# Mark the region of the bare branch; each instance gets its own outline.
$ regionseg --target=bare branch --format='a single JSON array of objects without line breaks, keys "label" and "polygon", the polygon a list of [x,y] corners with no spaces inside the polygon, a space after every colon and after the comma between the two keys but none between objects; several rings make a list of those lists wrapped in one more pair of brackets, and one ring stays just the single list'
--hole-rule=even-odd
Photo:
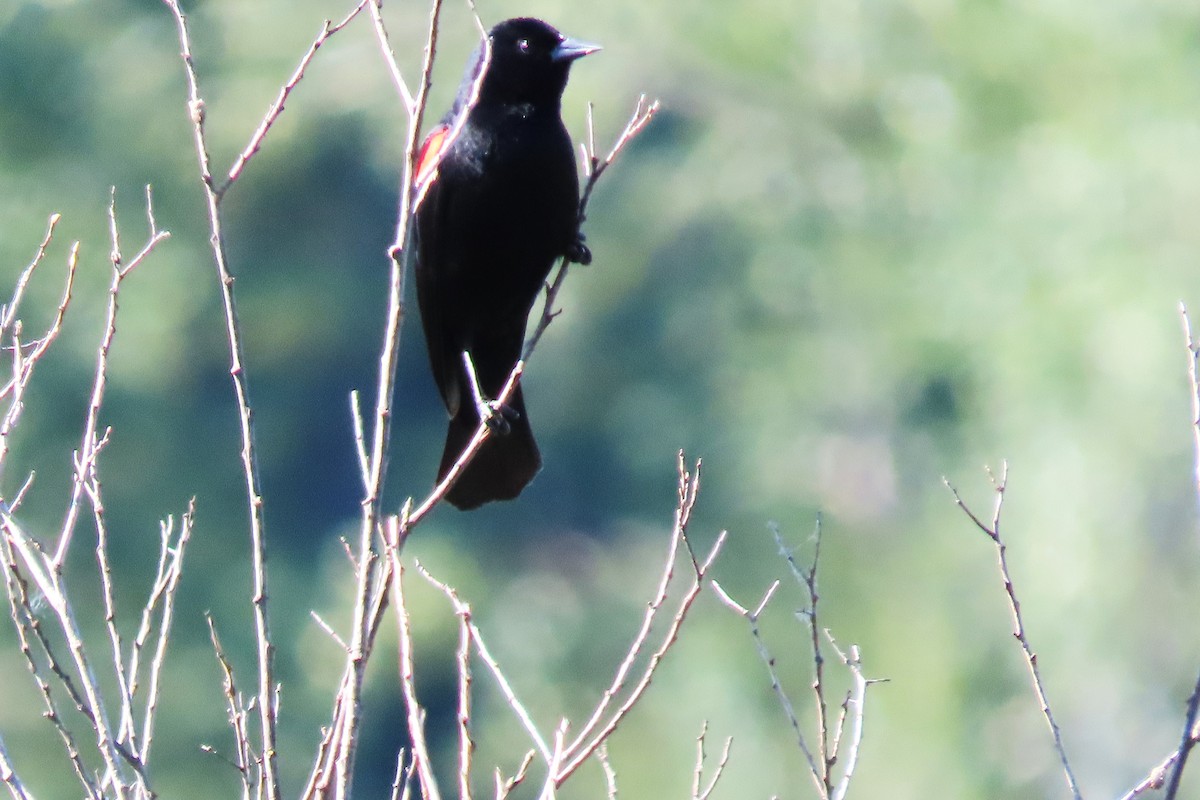
[{"label": "bare branch", "polygon": [[[830,796],[834,800],[844,800],[854,773],[861,747],[865,714],[865,699],[868,686],[879,681],[867,680],[862,670],[860,655],[857,645],[851,645],[848,655],[841,650],[828,630],[824,632],[830,644],[842,662],[850,671],[853,679],[853,688],[843,704],[843,720],[848,713],[851,723],[851,739],[847,757],[843,762],[841,778],[834,787]],[[840,739],[843,726],[839,720],[837,739],[833,748],[831,758],[836,759],[840,746]]]},{"label": "bare branch", "polygon": [[[97,536],[95,552],[100,575],[105,626],[108,634],[114,676],[116,680],[120,703],[119,708],[120,720],[117,733],[118,741],[127,742],[136,753],[138,747],[134,730],[132,689],[124,666],[122,638],[117,627],[111,567],[108,560],[108,541],[107,526],[99,481],[93,464],[85,469],[90,476],[85,488],[91,500]],[[98,448],[93,455],[98,455]]]},{"label": "bare branch", "polygon": [[[387,473],[389,440],[401,331],[404,314],[405,255],[403,248],[412,214],[414,196],[413,185],[421,126],[426,106],[436,48],[442,1],[433,0],[420,86],[414,105],[409,107],[410,123],[406,138],[405,163],[401,185],[396,240],[390,248],[388,308],[380,360],[370,454],[367,466],[358,549],[356,590],[346,676],[339,692],[333,725],[341,729],[334,740],[337,746],[332,749],[339,798],[349,797],[352,781],[352,769],[358,731],[360,694],[378,620],[372,616],[372,609],[382,610],[384,601],[375,598],[386,595],[384,588],[390,580],[378,581],[376,575],[378,557],[374,543],[380,521],[382,495]],[[424,777],[433,775],[423,753],[413,752],[425,792],[437,790]],[[395,63],[382,28],[382,18],[372,9],[385,62]],[[315,783],[325,780],[314,773]]]},{"label": "bare branch", "polygon": [[34,271],[44,259],[48,247],[53,237],[55,228],[61,219],[61,214],[55,213],[50,216],[45,234],[35,253],[34,257],[21,273],[16,282],[13,294],[9,302],[0,308],[0,338],[4,338],[15,321],[25,291]]},{"label": "bare branch", "polygon": [[314,621],[338,646],[344,652],[349,653],[349,647],[344,640],[316,611],[310,610],[310,616]]},{"label": "bare branch", "polygon": [[[471,693],[470,647],[477,631],[474,625],[470,606],[461,600],[453,588],[433,577],[418,561],[415,566],[423,577],[447,596],[451,603],[459,620],[459,644],[457,652],[459,750],[459,782],[460,800],[470,800],[470,767],[474,744],[470,735]],[[398,576],[402,567],[397,563],[393,563],[393,572]],[[398,552],[391,548],[389,555]]]},{"label": "bare branch", "polygon": [[[1189,357],[1187,370],[1192,408],[1194,475],[1196,483],[1196,492],[1200,497],[1200,379],[1197,374],[1200,361],[1200,347],[1195,340],[1186,306],[1181,303],[1179,307]],[[1190,754],[1200,735],[1197,725],[1197,718],[1200,707],[1200,678],[1199,676],[1188,702],[1180,745],[1176,751],[1169,778],[1165,800],[1174,800],[1178,792],[1183,772]]]},{"label": "bare branch", "polygon": [[533,749],[526,753],[514,774],[506,780],[502,775],[500,768],[496,768],[494,774],[496,800],[505,800],[511,793],[514,788],[522,783],[527,776],[529,768],[537,754]]},{"label": "bare branch", "polygon": [[42,631],[38,618],[31,604],[26,583],[19,570],[12,547],[11,535],[6,530],[0,538],[0,558],[4,565],[6,593],[21,652],[46,709],[44,716],[54,728],[62,742],[73,770],[87,797],[99,799],[102,795],[93,782],[89,771],[84,765],[73,735],[67,728],[60,713],[49,682],[43,675],[30,643],[30,635],[39,643],[54,674],[59,677],[76,708],[92,722],[83,701],[75,689],[70,677],[64,672],[50,649],[49,642]]},{"label": "bare branch", "polygon": [[689,584],[680,600],[658,647],[650,656],[637,683],[631,688],[627,697],[610,715],[608,721],[601,726],[599,722],[607,708],[624,686],[630,666],[641,650],[653,620],[662,604],[673,570],[673,560],[667,564],[658,594],[648,610],[644,622],[616,676],[584,728],[564,751],[561,767],[550,774],[555,786],[561,784],[609,737],[644,694],[665,655],[676,641],[681,627],[692,605],[708,578],[708,571],[722,548],[727,534],[722,531],[704,558],[699,560],[692,550],[687,531],[700,486],[700,461],[696,462],[694,475],[686,471],[682,451],[679,455],[679,497],[669,557],[673,559],[681,542],[694,567]]},{"label": "bare branch", "polygon": [[1189,383],[1192,417],[1194,480],[1196,492],[1200,496],[1200,378],[1197,373],[1200,369],[1200,345],[1196,341],[1193,335],[1189,314],[1185,306],[1180,302],[1179,310],[1189,357],[1187,371]]},{"label": "bare branch", "polygon": [[252,773],[252,767],[256,758],[253,747],[250,742],[247,722],[249,713],[237,689],[233,670],[221,644],[212,616],[205,613],[205,618],[209,628],[211,642],[222,673],[224,693],[230,725],[234,735],[236,758],[230,762],[237,770],[241,779],[243,800],[250,800],[252,793],[252,785],[258,785],[259,781]]},{"label": "bare branch", "polygon": [[459,787],[461,800],[470,800],[470,773],[471,759],[474,748],[470,730],[471,714],[471,691],[470,648],[472,636],[471,631],[471,611],[468,605],[462,604],[459,615],[459,646],[457,652],[458,692],[459,756]]},{"label": "bare branch", "polygon": [[382,17],[382,0],[371,0],[370,5],[372,18],[381,53],[388,68],[389,74],[400,96],[406,112],[410,117],[416,112],[416,102],[403,76]]},{"label": "bare branch", "polygon": [[[676,512],[676,520],[656,593],[646,609],[641,626],[615,674],[612,682],[593,711],[590,717],[576,736],[571,749],[581,746],[584,740],[596,729],[611,703],[626,684],[627,677],[650,634],[655,619],[666,600],[670,584],[673,577],[678,553],[694,500],[691,477],[687,474],[681,451],[678,460],[680,502]],[[689,492],[693,493],[691,505],[688,501]],[[699,463],[697,463],[697,481],[699,476]]]},{"label": "bare branch", "polygon": [[335,24],[330,20],[325,20],[320,31],[302,58],[292,75],[281,88],[278,95],[262,119],[258,128],[231,167],[225,181],[215,190],[218,196],[223,195],[240,176],[250,159],[259,152],[265,137],[284,109],[285,103],[304,75],[305,71],[322,45],[332,36],[351,22],[371,0],[360,0],[355,8],[351,10],[347,16]]},{"label": "bare branch", "polygon": [[411,792],[411,783],[413,772],[413,761],[407,757],[406,751],[402,747],[397,756],[397,764],[389,800],[407,800]]},{"label": "bare branch", "polygon": [[[634,111],[622,132],[608,153],[601,159],[596,152],[590,103],[588,114],[588,143],[585,149],[584,167],[586,180],[582,191],[578,213],[579,226],[583,224],[592,193],[601,176],[614,162],[627,145],[647,126],[659,109],[658,101],[647,104],[645,94],[639,98]],[[554,307],[557,296],[565,280],[570,261],[565,257],[560,263],[557,272],[546,288],[541,316],[531,335],[527,339],[522,355],[522,361],[528,360],[544,332],[558,313]]]},{"label": "bare branch", "polygon": [[[21,342],[22,326],[20,320],[15,320],[8,329],[12,338],[12,376],[0,391],[0,397],[10,397],[9,407],[0,421],[0,465],[8,454],[10,437],[22,414],[24,394],[37,364],[61,331],[64,318],[71,299],[78,264],[79,242],[74,242],[68,253],[65,286],[54,318],[43,336],[31,343]],[[19,301],[19,295],[15,295],[9,309],[15,309]],[[51,230],[58,219],[52,217]],[[30,344],[28,356],[23,352]],[[40,260],[40,255],[33,264]]]},{"label": "bare branch", "polygon": [[61,583],[61,574],[30,537],[7,512],[0,508],[0,517],[14,552],[45,598],[67,642],[73,668],[79,681],[84,705],[95,732],[97,751],[104,762],[106,771],[101,783],[112,783],[118,797],[124,797],[127,785],[125,764],[133,765],[139,784],[145,780],[141,765],[134,755],[120,743],[119,736],[113,734],[108,718],[108,712],[70,602]]},{"label": "bare branch", "polygon": [[274,647],[269,627],[264,509],[254,430],[239,317],[233,288],[234,282],[225,248],[220,207],[221,195],[215,187],[205,129],[206,107],[200,93],[186,17],[181,10],[178,0],[163,0],[175,19],[188,91],[187,105],[192,123],[194,144],[209,217],[210,242],[224,309],[231,372],[239,415],[242,451],[241,455],[249,510],[253,580],[252,601],[254,614],[258,661],[258,703],[265,798],[269,800],[281,800],[277,771],[277,714],[274,672]]},{"label": "bare branch", "polygon": [[357,389],[350,392],[351,415],[356,453],[358,457],[360,472],[363,483],[364,491],[369,488],[370,472],[369,457],[366,450],[364,425],[361,404],[361,398]]},{"label": "bare branch", "polygon": [[1013,634],[1019,643],[1026,660],[1035,692],[1043,715],[1050,729],[1068,787],[1075,800],[1080,800],[1081,796],[1079,788],[1064,747],[1060,729],[1051,710],[1040,673],[1037,656],[1029,643],[1019,602],[1007,563],[1007,547],[1001,535],[1000,525],[1008,472],[1007,463],[1003,463],[999,477],[989,471],[989,476],[994,488],[995,499],[991,523],[985,523],[966,505],[955,488],[943,477],[943,482],[951,492],[957,505],[964,513],[996,546],[999,572],[1008,598],[1014,626]]},{"label": "bare branch", "polygon": [[[770,528],[780,554],[785,558],[793,575],[806,589],[808,597],[808,607],[800,614],[807,619],[810,636],[810,644],[813,666],[813,678],[812,687],[817,718],[820,773],[819,777],[823,787],[823,796],[830,797],[833,783],[832,772],[835,759],[831,746],[831,741],[824,675],[824,657],[821,645],[818,616],[819,596],[817,585],[821,538],[821,518],[818,514],[815,526],[812,562],[807,570],[802,570],[796,562],[793,551],[786,546],[777,525],[771,525]],[[836,735],[840,736],[840,727]]]},{"label": "bare branch", "polygon": [[[170,525],[164,525],[164,547],[170,555],[170,564],[163,579],[156,583],[155,589],[145,608],[151,612],[161,599],[162,610],[160,618],[154,654],[149,673],[150,682],[142,726],[142,741],[140,757],[146,764],[153,738],[154,726],[166,651],[174,616],[174,606],[183,567],[184,554],[191,535],[195,516],[195,497],[189,503],[180,523],[180,533],[173,547],[166,548],[170,541]],[[136,661],[130,672],[136,682],[137,676]]]},{"label": "bare branch", "polygon": [[804,735],[792,702],[784,690],[775,666],[775,659],[771,654],[761,634],[758,620],[779,587],[781,582],[777,580],[770,585],[753,612],[736,602],[714,579],[710,584],[719,600],[740,616],[747,620],[756,649],[768,672],[772,690],[775,694],[792,730],[798,746],[808,765],[809,771],[819,795],[824,798],[828,795],[822,775],[822,771]]},{"label": "bare branch", "polygon": [[[480,631],[472,619],[468,617],[467,624],[479,655],[495,679],[499,689],[545,760],[549,762],[552,756],[551,749],[535,725],[530,714],[518,698],[496,660],[489,650]],[[416,562],[416,568],[430,583],[441,590],[448,598],[457,611],[461,607],[465,607],[451,587],[432,576],[420,562]],[[393,564],[393,572],[397,568]]]},{"label": "bare branch", "polygon": [[704,765],[707,758],[705,746],[709,723],[705,720],[697,740],[697,752],[694,770],[691,796],[693,800],[708,800],[721,777],[729,759],[733,738],[727,737],[718,763],[707,785],[703,785],[703,775]]},{"label": "bare branch", "polygon": [[609,758],[606,745],[602,743],[597,749],[595,755],[601,766],[605,780],[606,790],[606,795],[609,800],[616,800],[618,795],[617,784],[617,777]]},{"label": "bare branch", "polygon": [[5,784],[14,800],[31,800],[30,796],[26,791],[23,784],[16,773],[6,749],[2,738],[0,738],[0,781]]},{"label": "bare branch", "polygon": [[393,602],[397,610],[399,634],[401,688],[407,712],[408,729],[413,749],[413,757],[420,780],[423,796],[427,800],[440,800],[440,795],[434,775],[424,732],[425,711],[420,704],[416,695],[411,622],[405,602],[403,583],[403,566],[398,564],[394,568],[394,577],[392,581]]}]

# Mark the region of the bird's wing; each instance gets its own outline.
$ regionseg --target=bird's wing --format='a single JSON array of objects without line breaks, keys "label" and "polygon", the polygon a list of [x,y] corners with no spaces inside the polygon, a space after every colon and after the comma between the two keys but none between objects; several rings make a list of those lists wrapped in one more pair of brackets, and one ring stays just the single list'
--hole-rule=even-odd
[{"label": "bird's wing", "polygon": [[447,247],[445,222],[453,191],[438,180],[438,168],[453,142],[454,126],[448,122],[443,122],[430,131],[424,140],[415,163],[416,211],[413,244],[416,248],[415,269],[418,303],[434,378],[451,417],[457,414],[460,394],[456,352],[453,342],[447,341],[447,327],[446,309],[452,289],[447,284]]}]

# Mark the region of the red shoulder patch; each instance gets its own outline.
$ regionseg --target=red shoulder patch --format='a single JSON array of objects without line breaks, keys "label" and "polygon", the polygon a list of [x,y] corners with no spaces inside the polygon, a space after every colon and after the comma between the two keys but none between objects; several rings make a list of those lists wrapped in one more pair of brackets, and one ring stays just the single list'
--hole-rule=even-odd
[{"label": "red shoulder patch", "polygon": [[437,168],[451,141],[452,127],[444,123],[435,127],[426,137],[421,146],[415,165],[415,185],[423,192],[423,188],[435,177]]}]

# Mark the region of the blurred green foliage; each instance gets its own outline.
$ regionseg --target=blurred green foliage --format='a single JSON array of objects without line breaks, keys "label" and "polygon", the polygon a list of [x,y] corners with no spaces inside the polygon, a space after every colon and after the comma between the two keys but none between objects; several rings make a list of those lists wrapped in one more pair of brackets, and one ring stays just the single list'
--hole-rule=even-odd
[{"label": "blurred green foliage", "polygon": [[[1015,580],[1071,757],[1088,795],[1116,796],[1174,747],[1200,651],[1193,618],[1199,562],[1184,348],[1175,304],[1194,301],[1200,236],[1200,9],[1185,1],[845,2],[483,2],[485,21],[532,13],[606,48],[575,69],[563,112],[577,136],[591,99],[601,142],[612,140],[640,91],[661,98],[665,111],[599,186],[586,229],[597,263],[571,273],[557,319],[527,372],[527,398],[547,466],[519,501],[467,514],[441,509],[410,543],[410,550],[469,599],[493,648],[543,726],[590,709],[649,598],[673,512],[676,450],[706,459],[695,538],[731,530],[718,578],[747,604],[787,570],[766,529],[772,519],[800,546],[824,512],[822,615],[841,643],[860,643],[869,675],[892,680],[872,689],[854,795],[896,799],[1062,796],[1062,779],[1014,642],[990,544],[964,519],[940,481],[946,475],[981,514],[993,502],[982,465],[1012,465],[1005,522]],[[125,621],[132,621],[151,574],[158,520],[197,496],[198,518],[165,687],[155,780],[164,797],[232,796],[236,775],[197,745],[229,749],[216,670],[200,611],[211,609],[247,686],[252,674],[246,517],[224,335],[172,21],[157,2],[10,1],[0,5],[0,261],[6,286],[29,260],[53,211],[64,219],[32,294],[28,322],[54,308],[69,241],[82,241],[80,284],[63,337],[36,379],[2,491],[8,496],[32,469],[39,475],[24,513],[35,530],[60,524],[101,328],[108,276],[107,195],[115,185],[124,246],[131,253],[144,237],[143,185],[153,184],[157,221],[174,235],[125,285],[104,423],[114,430],[102,463]],[[308,619],[312,608],[345,630],[352,577],[337,538],[355,528],[359,496],[347,396],[355,388],[372,398],[404,119],[364,18],[326,44],[226,205],[265,483],[287,786],[299,786],[341,666],[337,648]],[[710,745],[735,737],[720,797],[812,797],[809,779],[744,625],[706,593],[660,678],[610,748],[625,797],[685,796],[700,722],[709,719]],[[232,162],[319,27],[351,6],[327,0],[190,3],[196,56],[218,170]],[[414,305],[404,330],[389,507],[430,487],[445,420],[427,371]],[[18,766],[42,796],[71,796],[71,780],[6,628],[0,635],[0,726]],[[438,596],[414,579],[420,678],[440,752],[451,754],[453,617]],[[385,640],[369,686],[359,794],[379,797],[405,733]],[[809,708],[800,587],[788,585],[763,622],[797,706]],[[448,4],[432,108],[446,108],[475,33],[464,6]],[[481,678],[480,763],[515,768],[520,733]],[[409,72],[419,65],[425,4],[388,3],[395,43]],[[72,568],[87,593],[91,554],[82,539]],[[599,782],[563,796],[597,797]]]}]

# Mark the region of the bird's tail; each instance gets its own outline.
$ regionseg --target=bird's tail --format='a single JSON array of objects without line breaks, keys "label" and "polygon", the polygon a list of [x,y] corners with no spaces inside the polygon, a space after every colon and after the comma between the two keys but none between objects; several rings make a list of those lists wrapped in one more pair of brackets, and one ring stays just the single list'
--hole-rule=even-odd
[{"label": "bird's tail", "polygon": [[[520,386],[516,386],[508,406],[516,413],[510,421],[510,430],[505,434],[495,432],[489,436],[446,495],[447,501],[461,510],[470,510],[490,501],[514,499],[540,470],[541,458],[526,413]],[[450,421],[438,476],[439,484],[468,445],[479,424],[479,419],[472,402],[462,403],[457,415]]]}]

